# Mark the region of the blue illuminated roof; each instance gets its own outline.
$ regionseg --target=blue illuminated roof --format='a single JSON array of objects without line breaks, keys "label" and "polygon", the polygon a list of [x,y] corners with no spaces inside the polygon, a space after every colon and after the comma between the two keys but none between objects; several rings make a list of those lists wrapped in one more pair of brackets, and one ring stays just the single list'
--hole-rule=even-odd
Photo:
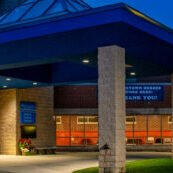
[{"label": "blue illuminated roof", "polygon": [[22,4],[23,5],[18,6],[8,13],[3,15],[4,16],[0,16],[0,25],[10,24],[15,23],[28,21],[34,19],[36,19],[40,17],[51,16],[57,16],[74,13],[75,12],[87,10],[91,8],[89,5],[82,0],[27,0],[27,1]]},{"label": "blue illuminated roof", "polygon": [[[165,26],[125,4],[121,3],[97,8],[92,8],[82,0],[28,0],[21,5],[15,8],[11,12],[0,17],[0,76],[5,76],[17,79],[21,79],[8,86],[9,88],[16,87],[31,87],[35,81],[39,83],[39,86],[48,85],[60,85],[70,83],[97,82],[98,78],[98,68],[97,55],[98,47],[113,45],[117,45],[126,49],[126,63],[132,65],[133,70],[135,70],[137,77],[148,76],[166,75],[173,72],[173,31]],[[83,58],[91,59],[88,65],[82,63]],[[0,86],[4,84],[4,78],[0,78]],[[125,70],[129,76],[131,68]],[[26,85],[24,86],[20,85],[23,81]]]}]

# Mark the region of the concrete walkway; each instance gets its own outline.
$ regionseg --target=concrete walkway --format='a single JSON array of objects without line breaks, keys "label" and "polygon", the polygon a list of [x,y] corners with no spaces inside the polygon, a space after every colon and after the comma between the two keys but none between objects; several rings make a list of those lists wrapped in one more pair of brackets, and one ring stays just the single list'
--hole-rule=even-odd
[{"label": "concrete walkway", "polygon": [[97,159],[98,161],[97,153],[57,153],[56,155],[52,155],[32,156],[8,156],[0,155],[0,173],[71,173],[72,171],[80,169],[99,165]]},{"label": "concrete walkway", "polygon": [[[0,155],[0,173],[72,173],[72,171],[85,168],[96,166],[98,165],[98,153],[92,153],[89,152],[85,153],[58,153],[55,155],[34,156],[8,156]],[[151,158],[157,158],[170,157],[170,153],[136,153],[132,152],[134,153],[128,153],[127,156],[127,161],[128,161]]]}]

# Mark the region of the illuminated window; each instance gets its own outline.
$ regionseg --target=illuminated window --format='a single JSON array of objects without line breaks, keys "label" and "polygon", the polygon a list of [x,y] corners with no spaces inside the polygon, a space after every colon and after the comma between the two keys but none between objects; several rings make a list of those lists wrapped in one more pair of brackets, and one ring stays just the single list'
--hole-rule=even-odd
[{"label": "illuminated window", "polygon": [[61,124],[62,122],[62,117],[60,116],[56,116],[56,124]]},{"label": "illuminated window", "polygon": [[126,124],[133,124],[133,121],[135,125],[136,123],[136,117],[132,116],[127,116],[126,119]]},{"label": "illuminated window", "polygon": [[172,116],[168,116],[168,123],[172,123],[173,121],[172,120]]},{"label": "illuminated window", "polygon": [[83,123],[88,124],[98,124],[98,116],[88,116],[82,117],[84,116],[78,116],[77,119],[77,124],[85,124]]}]

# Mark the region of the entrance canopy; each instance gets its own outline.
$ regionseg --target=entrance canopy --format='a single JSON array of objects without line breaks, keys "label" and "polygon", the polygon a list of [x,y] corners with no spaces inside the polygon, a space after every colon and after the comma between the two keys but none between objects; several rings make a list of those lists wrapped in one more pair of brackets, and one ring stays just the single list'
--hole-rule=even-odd
[{"label": "entrance canopy", "polygon": [[[31,87],[34,81],[38,82],[38,86],[65,84],[69,83],[96,82],[98,78],[97,55],[97,48],[110,45],[117,45],[126,48],[126,69],[127,77],[131,77],[131,73],[135,73],[135,77],[159,75],[171,73],[173,68],[173,37],[172,30],[132,8],[127,5],[122,3],[98,8],[93,8],[88,4],[81,0],[29,0],[22,5],[16,8],[11,12],[0,17],[0,75],[2,76],[0,80],[0,86],[7,85],[4,81],[4,77],[10,77],[14,80],[7,84],[9,88]],[[88,59],[89,63],[84,62]]]}]

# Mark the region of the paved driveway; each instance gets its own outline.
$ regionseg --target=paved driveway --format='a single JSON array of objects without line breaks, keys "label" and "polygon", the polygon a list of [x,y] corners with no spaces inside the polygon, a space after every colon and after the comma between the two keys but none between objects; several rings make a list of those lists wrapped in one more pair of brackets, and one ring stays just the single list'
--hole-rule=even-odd
[{"label": "paved driveway", "polygon": [[[99,165],[98,164],[98,153],[93,153],[87,152],[89,153],[57,153],[57,155],[34,156],[8,156],[0,155],[0,173],[70,173],[75,170],[91,167]],[[127,161],[137,160],[142,159],[152,158],[169,157],[169,153],[138,153],[140,152],[134,153],[128,153],[127,156]]]}]

